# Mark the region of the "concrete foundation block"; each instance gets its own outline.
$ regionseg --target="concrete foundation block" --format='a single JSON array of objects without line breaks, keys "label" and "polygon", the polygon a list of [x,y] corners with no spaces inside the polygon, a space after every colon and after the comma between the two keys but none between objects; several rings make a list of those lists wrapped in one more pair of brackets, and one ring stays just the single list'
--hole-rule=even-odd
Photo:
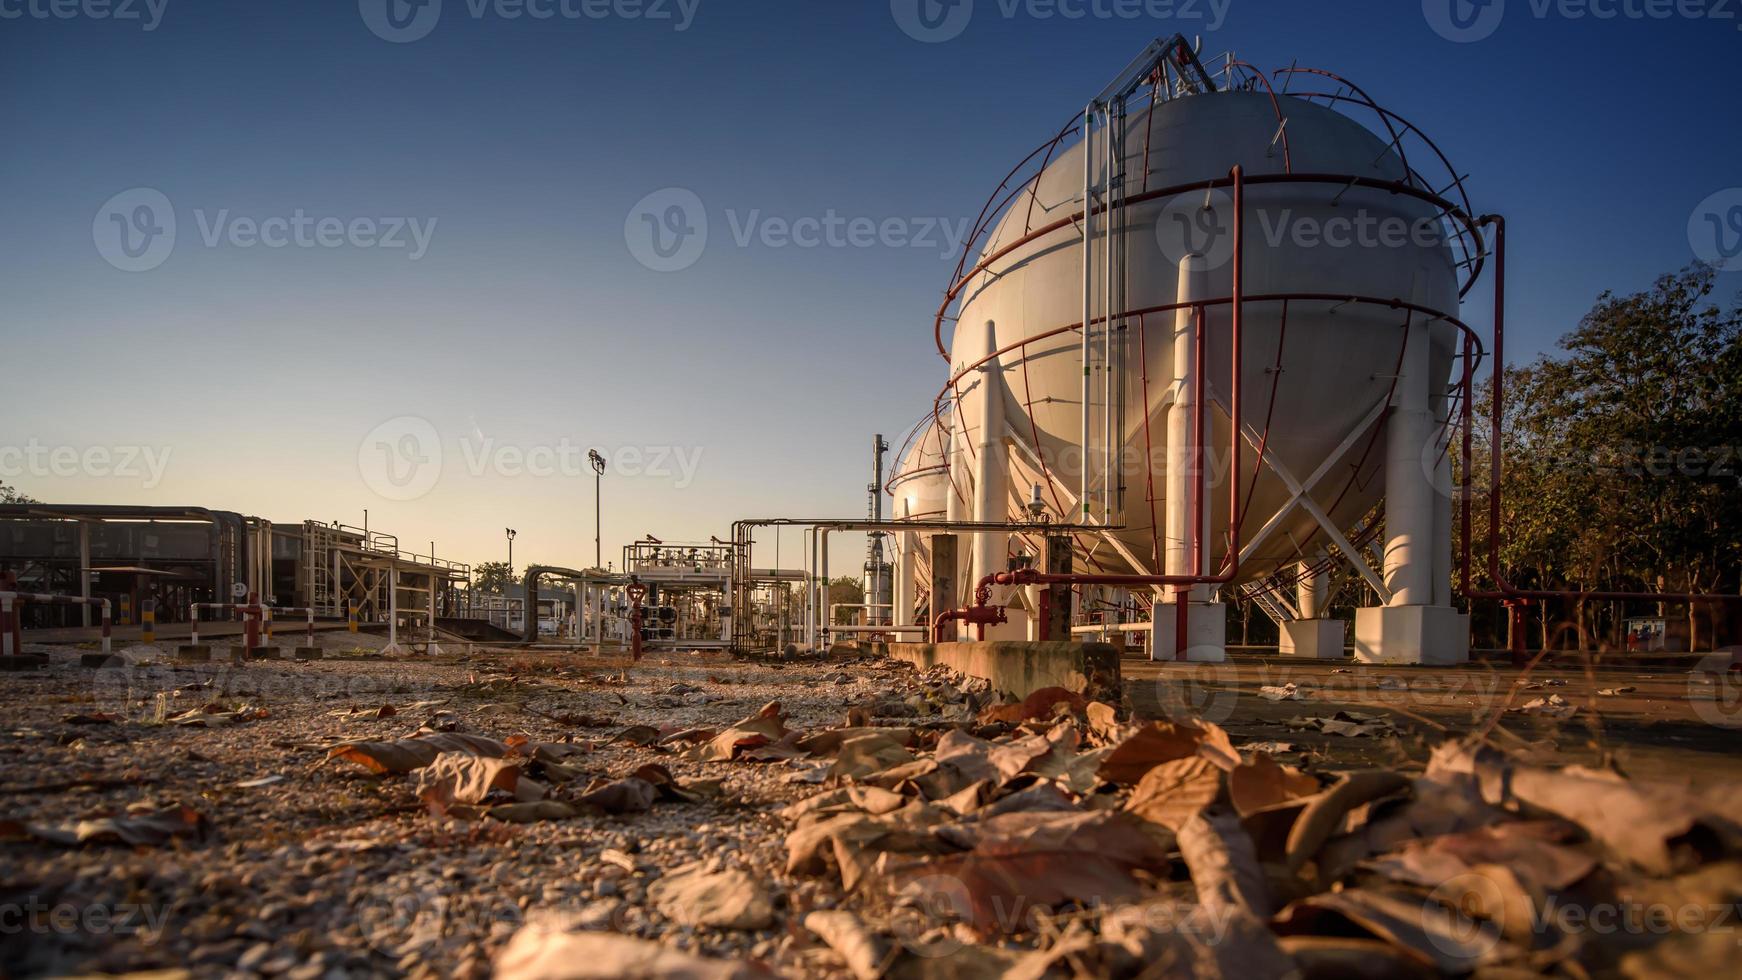
[{"label": "concrete foundation block", "polygon": [[1356,613],[1354,646],[1356,660],[1366,663],[1404,664],[1436,666],[1463,664],[1469,661],[1469,617],[1451,607],[1423,606],[1390,606],[1358,609]]},{"label": "concrete foundation block", "polygon": [[[1186,658],[1187,662],[1214,663],[1226,661],[1226,623],[1225,606],[1214,603],[1192,603],[1187,606],[1187,624],[1188,628]],[[1152,629],[1150,656],[1151,661],[1177,661],[1175,625],[1178,604],[1157,602],[1152,605]]]},{"label": "concrete foundation block", "polygon": [[1119,651],[1107,644],[1048,641],[963,641],[940,643],[890,643],[889,656],[912,663],[924,670],[941,663],[964,675],[986,680],[995,693],[1021,699],[1042,688],[1060,687],[1093,699],[1118,706],[1121,695]]},{"label": "concrete foundation block", "polygon": [[194,662],[209,662],[212,658],[212,647],[204,644],[183,644],[176,647],[176,660]]},{"label": "concrete foundation block", "polygon": [[118,654],[106,654],[99,652],[81,654],[80,662],[82,667],[97,669],[126,667],[126,660]]},{"label": "concrete foundation block", "polygon": [[1336,660],[1345,658],[1346,624],[1340,620],[1331,619],[1293,620],[1284,624],[1279,644],[1280,655],[1307,659],[1319,659]]},{"label": "concrete foundation block", "polygon": [[300,646],[295,648],[292,654],[292,659],[299,661],[305,661],[320,660],[324,658],[323,648],[317,647]]}]

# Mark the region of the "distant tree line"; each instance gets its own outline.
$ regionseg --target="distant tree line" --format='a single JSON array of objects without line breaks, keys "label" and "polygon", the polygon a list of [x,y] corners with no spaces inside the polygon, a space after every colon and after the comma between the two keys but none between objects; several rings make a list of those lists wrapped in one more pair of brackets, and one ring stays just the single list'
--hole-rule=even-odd
[{"label": "distant tree line", "polygon": [[[1607,291],[1554,350],[1525,365],[1504,369],[1501,572],[1519,588],[1588,591],[1737,593],[1742,587],[1742,340],[1742,295],[1721,303],[1714,295],[1722,279],[1710,266],[1698,265],[1662,277],[1644,292],[1619,297]],[[1541,629],[1532,646],[1625,647],[1624,622],[1628,616],[1662,615],[1691,650],[1737,641],[1734,607],[1580,601],[1546,604],[1534,616]],[[1472,543],[1479,584],[1488,558],[1486,533],[1490,400],[1485,383],[1477,392],[1473,486],[1476,515]],[[1480,615],[1496,633],[1494,610]]]}]

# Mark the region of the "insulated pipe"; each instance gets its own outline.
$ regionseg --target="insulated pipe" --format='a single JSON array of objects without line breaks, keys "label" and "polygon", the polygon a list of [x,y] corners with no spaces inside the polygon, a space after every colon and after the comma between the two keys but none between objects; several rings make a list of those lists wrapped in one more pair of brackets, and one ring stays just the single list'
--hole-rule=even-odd
[{"label": "insulated pipe", "polygon": [[1328,575],[1314,571],[1312,562],[1298,562],[1296,587],[1297,595],[1297,609],[1301,620],[1324,619],[1328,597]]},{"label": "insulated pipe", "polygon": [[[896,534],[897,551],[896,576],[894,587],[894,609],[893,624],[899,628],[913,625],[915,598],[914,579],[917,569],[917,533],[910,531],[903,531]],[[911,503],[903,503],[904,516],[911,516]]]},{"label": "insulated pipe", "polygon": [[1423,467],[1423,452],[1433,437],[1429,398],[1429,339],[1427,326],[1411,313],[1405,328],[1404,348],[1387,424],[1385,466],[1385,533],[1384,572],[1391,606],[1424,606],[1433,603],[1432,563],[1436,552],[1432,539],[1436,515],[1430,473]]},{"label": "insulated pipe", "polygon": [[1094,173],[1093,166],[1096,105],[1092,103],[1085,109],[1083,121],[1083,210],[1080,216],[1082,232],[1082,306],[1083,310],[1080,357],[1082,369],[1080,401],[1081,412],[1079,464],[1082,517],[1086,520],[1093,512],[1090,485],[1091,468],[1090,459],[1091,431],[1090,412],[1092,388],[1090,369],[1093,347],[1093,253],[1095,208],[1094,203]]},{"label": "insulated pipe", "polygon": [[[1003,441],[1005,403],[1001,362],[995,353],[997,346],[995,323],[988,321],[985,325],[985,352],[989,355],[982,365],[980,378],[981,420],[976,459],[975,518],[983,524],[998,523],[1007,517],[1007,487],[1008,467]],[[989,531],[974,535],[973,562],[970,577],[988,575],[1007,568],[1008,533]]]},{"label": "insulated pipe", "polygon": [[[1208,474],[1200,462],[1204,448],[1198,436],[1197,407],[1201,384],[1196,341],[1201,334],[1201,307],[1181,306],[1175,313],[1172,336],[1173,393],[1166,421],[1167,443],[1165,470],[1165,526],[1163,570],[1166,575],[1183,576],[1204,573],[1203,563],[1194,552],[1209,550],[1193,547],[1204,533],[1201,526],[1194,528],[1194,503],[1204,495]],[[1181,303],[1201,300],[1207,292],[1207,263],[1204,255],[1193,252],[1180,258],[1176,293]],[[1207,590],[1200,586],[1191,590],[1190,602],[1207,602]]]}]

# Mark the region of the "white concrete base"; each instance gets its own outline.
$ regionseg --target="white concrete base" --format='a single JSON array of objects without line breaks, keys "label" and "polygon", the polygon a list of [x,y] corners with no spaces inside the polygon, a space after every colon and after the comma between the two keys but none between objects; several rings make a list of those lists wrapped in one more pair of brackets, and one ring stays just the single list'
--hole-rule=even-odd
[{"label": "white concrete base", "polygon": [[[1222,662],[1226,660],[1226,618],[1224,605],[1215,603],[1190,603],[1188,607],[1187,622],[1188,630],[1186,658],[1188,662]],[[1174,661],[1176,657],[1175,615],[1177,607],[1174,603],[1155,602],[1152,608],[1152,632],[1149,657],[1153,661]]]},{"label": "white concrete base", "polygon": [[1284,622],[1279,645],[1280,655],[1300,658],[1336,660],[1345,658],[1346,625],[1343,621],[1335,619],[1312,619]]},{"label": "white concrete base", "polygon": [[1426,606],[1393,606],[1356,609],[1354,649],[1356,660],[1367,663],[1410,664],[1438,666],[1468,663],[1469,657],[1469,617],[1450,607]]}]

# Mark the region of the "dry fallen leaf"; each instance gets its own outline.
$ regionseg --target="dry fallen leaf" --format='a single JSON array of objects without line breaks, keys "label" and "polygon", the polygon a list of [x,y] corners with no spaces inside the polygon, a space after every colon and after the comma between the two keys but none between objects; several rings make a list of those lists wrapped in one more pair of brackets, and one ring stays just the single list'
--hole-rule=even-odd
[{"label": "dry fallen leaf", "polygon": [[565,932],[556,924],[533,919],[515,933],[494,960],[494,980],[657,980],[749,980],[762,974],[743,962],[702,959],[654,942],[606,932]]},{"label": "dry fallen leaf", "polygon": [[1208,760],[1196,755],[1159,764],[1149,771],[1140,782],[1125,805],[1126,810],[1146,820],[1175,831],[1199,811],[1216,801],[1223,791],[1223,772]]},{"label": "dry fallen leaf", "polygon": [[362,741],[342,743],[331,748],[327,758],[357,763],[375,773],[388,774],[404,773],[430,765],[440,753],[449,752],[491,758],[501,758],[510,754],[510,746],[497,740],[461,733],[435,733],[431,732],[393,741]]},{"label": "dry fallen leaf", "polygon": [[709,928],[755,930],[767,928],[773,922],[773,906],[766,890],[757,879],[745,871],[737,868],[710,873],[703,871],[700,865],[692,865],[663,875],[648,888],[648,897],[664,916],[681,925]]}]

